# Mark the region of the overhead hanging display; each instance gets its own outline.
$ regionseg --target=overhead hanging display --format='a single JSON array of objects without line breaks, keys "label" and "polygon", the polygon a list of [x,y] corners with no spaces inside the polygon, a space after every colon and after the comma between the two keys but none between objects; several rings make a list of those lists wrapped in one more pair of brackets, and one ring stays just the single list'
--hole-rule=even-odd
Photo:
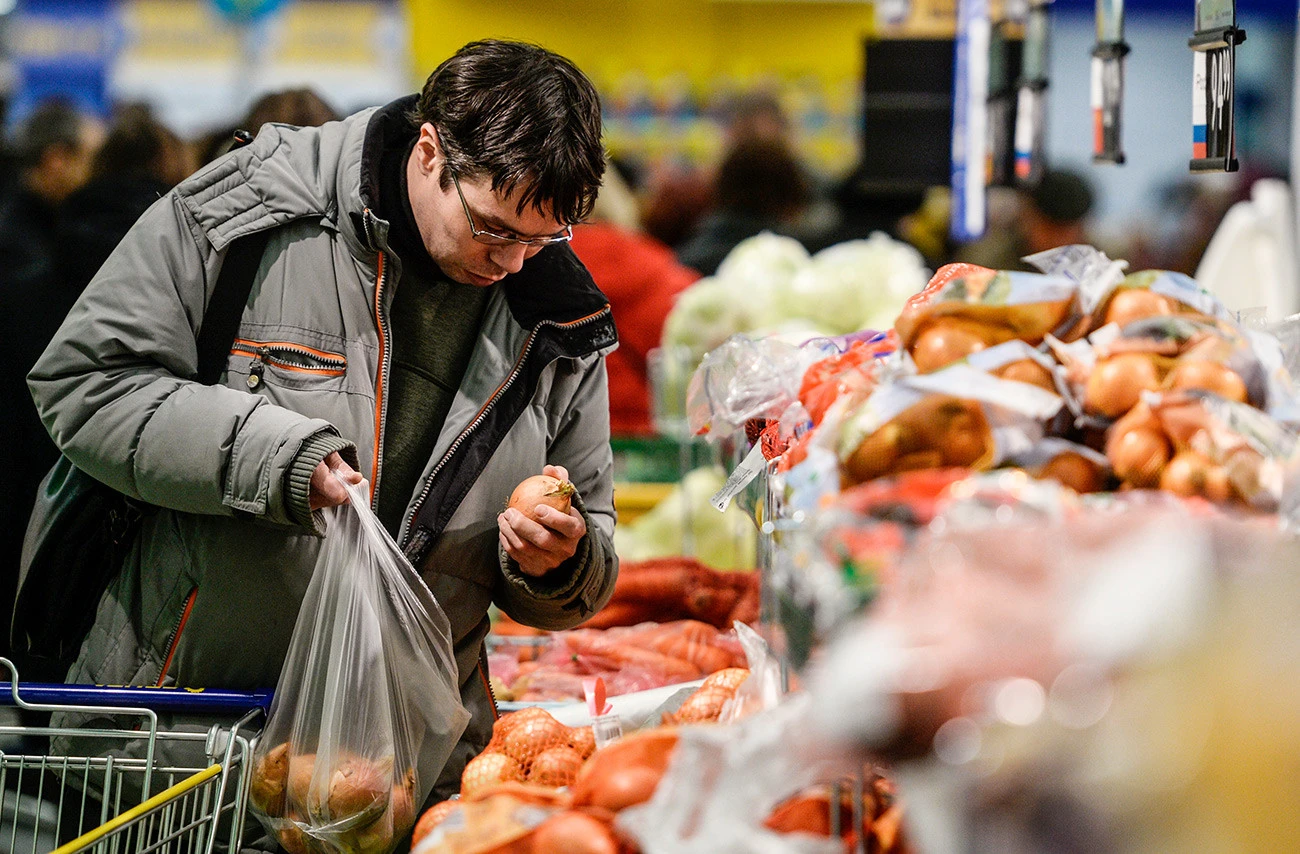
[{"label": "overhead hanging display", "polygon": [[1125,160],[1122,145],[1121,120],[1124,86],[1125,59],[1130,49],[1123,39],[1124,27],[1124,0],[1097,0],[1096,7],[1097,42],[1092,52],[1091,81],[1091,102],[1094,132],[1093,163],[1123,164]]},{"label": "overhead hanging display", "polygon": [[1197,0],[1196,31],[1188,43],[1194,52],[1193,81],[1193,157],[1188,167],[1193,173],[1236,171],[1234,90],[1235,48],[1245,40],[1245,31],[1236,27],[1234,0]]},{"label": "overhead hanging display", "polygon": [[1029,6],[1026,20],[1021,78],[1019,86],[1015,127],[1015,178],[1023,184],[1035,184],[1041,177],[1045,167],[1045,122],[1048,82],[1048,7],[1051,0],[1037,0]]}]

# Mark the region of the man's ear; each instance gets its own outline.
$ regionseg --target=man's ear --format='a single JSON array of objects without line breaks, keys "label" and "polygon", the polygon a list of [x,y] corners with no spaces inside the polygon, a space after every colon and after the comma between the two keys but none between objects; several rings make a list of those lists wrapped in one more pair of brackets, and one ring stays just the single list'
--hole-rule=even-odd
[{"label": "man's ear", "polygon": [[436,169],[439,162],[444,156],[432,123],[427,122],[421,125],[419,134],[414,150],[417,164],[423,174],[432,174]]}]

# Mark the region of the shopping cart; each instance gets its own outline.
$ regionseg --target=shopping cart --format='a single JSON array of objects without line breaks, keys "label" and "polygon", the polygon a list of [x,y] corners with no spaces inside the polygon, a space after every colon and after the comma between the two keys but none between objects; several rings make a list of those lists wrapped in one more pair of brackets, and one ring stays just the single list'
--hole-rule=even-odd
[{"label": "shopping cart", "polygon": [[[24,854],[91,852],[98,854],[197,854],[237,848],[245,823],[252,753],[272,692],[242,692],[206,689],[136,688],[20,683],[13,663],[0,657],[0,679],[9,678],[9,684],[0,681],[0,706],[11,705],[30,714],[61,713],[92,716],[96,727],[2,725],[0,733],[0,851]],[[169,731],[159,725],[159,713],[194,714],[234,721],[232,725]]]}]

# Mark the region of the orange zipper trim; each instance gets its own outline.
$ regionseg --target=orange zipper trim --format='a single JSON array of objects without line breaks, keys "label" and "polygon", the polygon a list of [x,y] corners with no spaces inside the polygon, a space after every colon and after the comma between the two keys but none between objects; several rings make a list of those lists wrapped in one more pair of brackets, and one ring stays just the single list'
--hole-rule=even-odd
[{"label": "orange zipper trim", "polygon": [[379,340],[378,365],[378,374],[376,380],[375,427],[374,449],[372,463],[372,474],[370,480],[370,498],[373,503],[375,486],[378,480],[378,469],[382,436],[383,396],[383,378],[386,344],[386,337],[380,304],[385,262],[385,254],[381,251],[378,255],[378,269],[376,281],[375,306],[375,315]]},{"label": "orange zipper trim", "polygon": [[163,687],[166,675],[169,670],[180,641],[183,630],[190,616],[199,589],[195,587],[189,593],[180,619],[173,634],[158,680],[155,687]]},{"label": "orange zipper trim", "polygon": [[248,339],[236,338],[233,342],[237,349],[241,345],[253,348],[266,348],[277,347],[285,349],[301,351],[327,360],[347,362],[345,355],[320,350],[294,342],[279,341],[259,342]]}]

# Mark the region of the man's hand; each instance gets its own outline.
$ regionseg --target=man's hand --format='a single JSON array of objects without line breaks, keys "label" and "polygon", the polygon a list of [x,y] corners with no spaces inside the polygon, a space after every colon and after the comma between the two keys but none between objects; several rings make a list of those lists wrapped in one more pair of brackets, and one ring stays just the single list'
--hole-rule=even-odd
[{"label": "man's hand", "polygon": [[[576,553],[578,544],[587,531],[584,519],[575,507],[570,506],[567,515],[543,504],[535,511],[538,521],[533,521],[517,510],[509,508],[498,516],[499,540],[506,553],[516,561],[524,574],[535,577],[541,577],[557,567]],[[546,465],[542,473],[566,481],[569,473],[562,467]]]},{"label": "man's hand", "polygon": [[309,498],[309,506],[312,511],[324,508],[342,505],[348,501],[347,491],[334,475],[335,470],[348,483],[354,485],[362,483],[364,479],[361,474],[353,470],[341,457],[338,452],[331,452],[314,470],[310,479]]}]

